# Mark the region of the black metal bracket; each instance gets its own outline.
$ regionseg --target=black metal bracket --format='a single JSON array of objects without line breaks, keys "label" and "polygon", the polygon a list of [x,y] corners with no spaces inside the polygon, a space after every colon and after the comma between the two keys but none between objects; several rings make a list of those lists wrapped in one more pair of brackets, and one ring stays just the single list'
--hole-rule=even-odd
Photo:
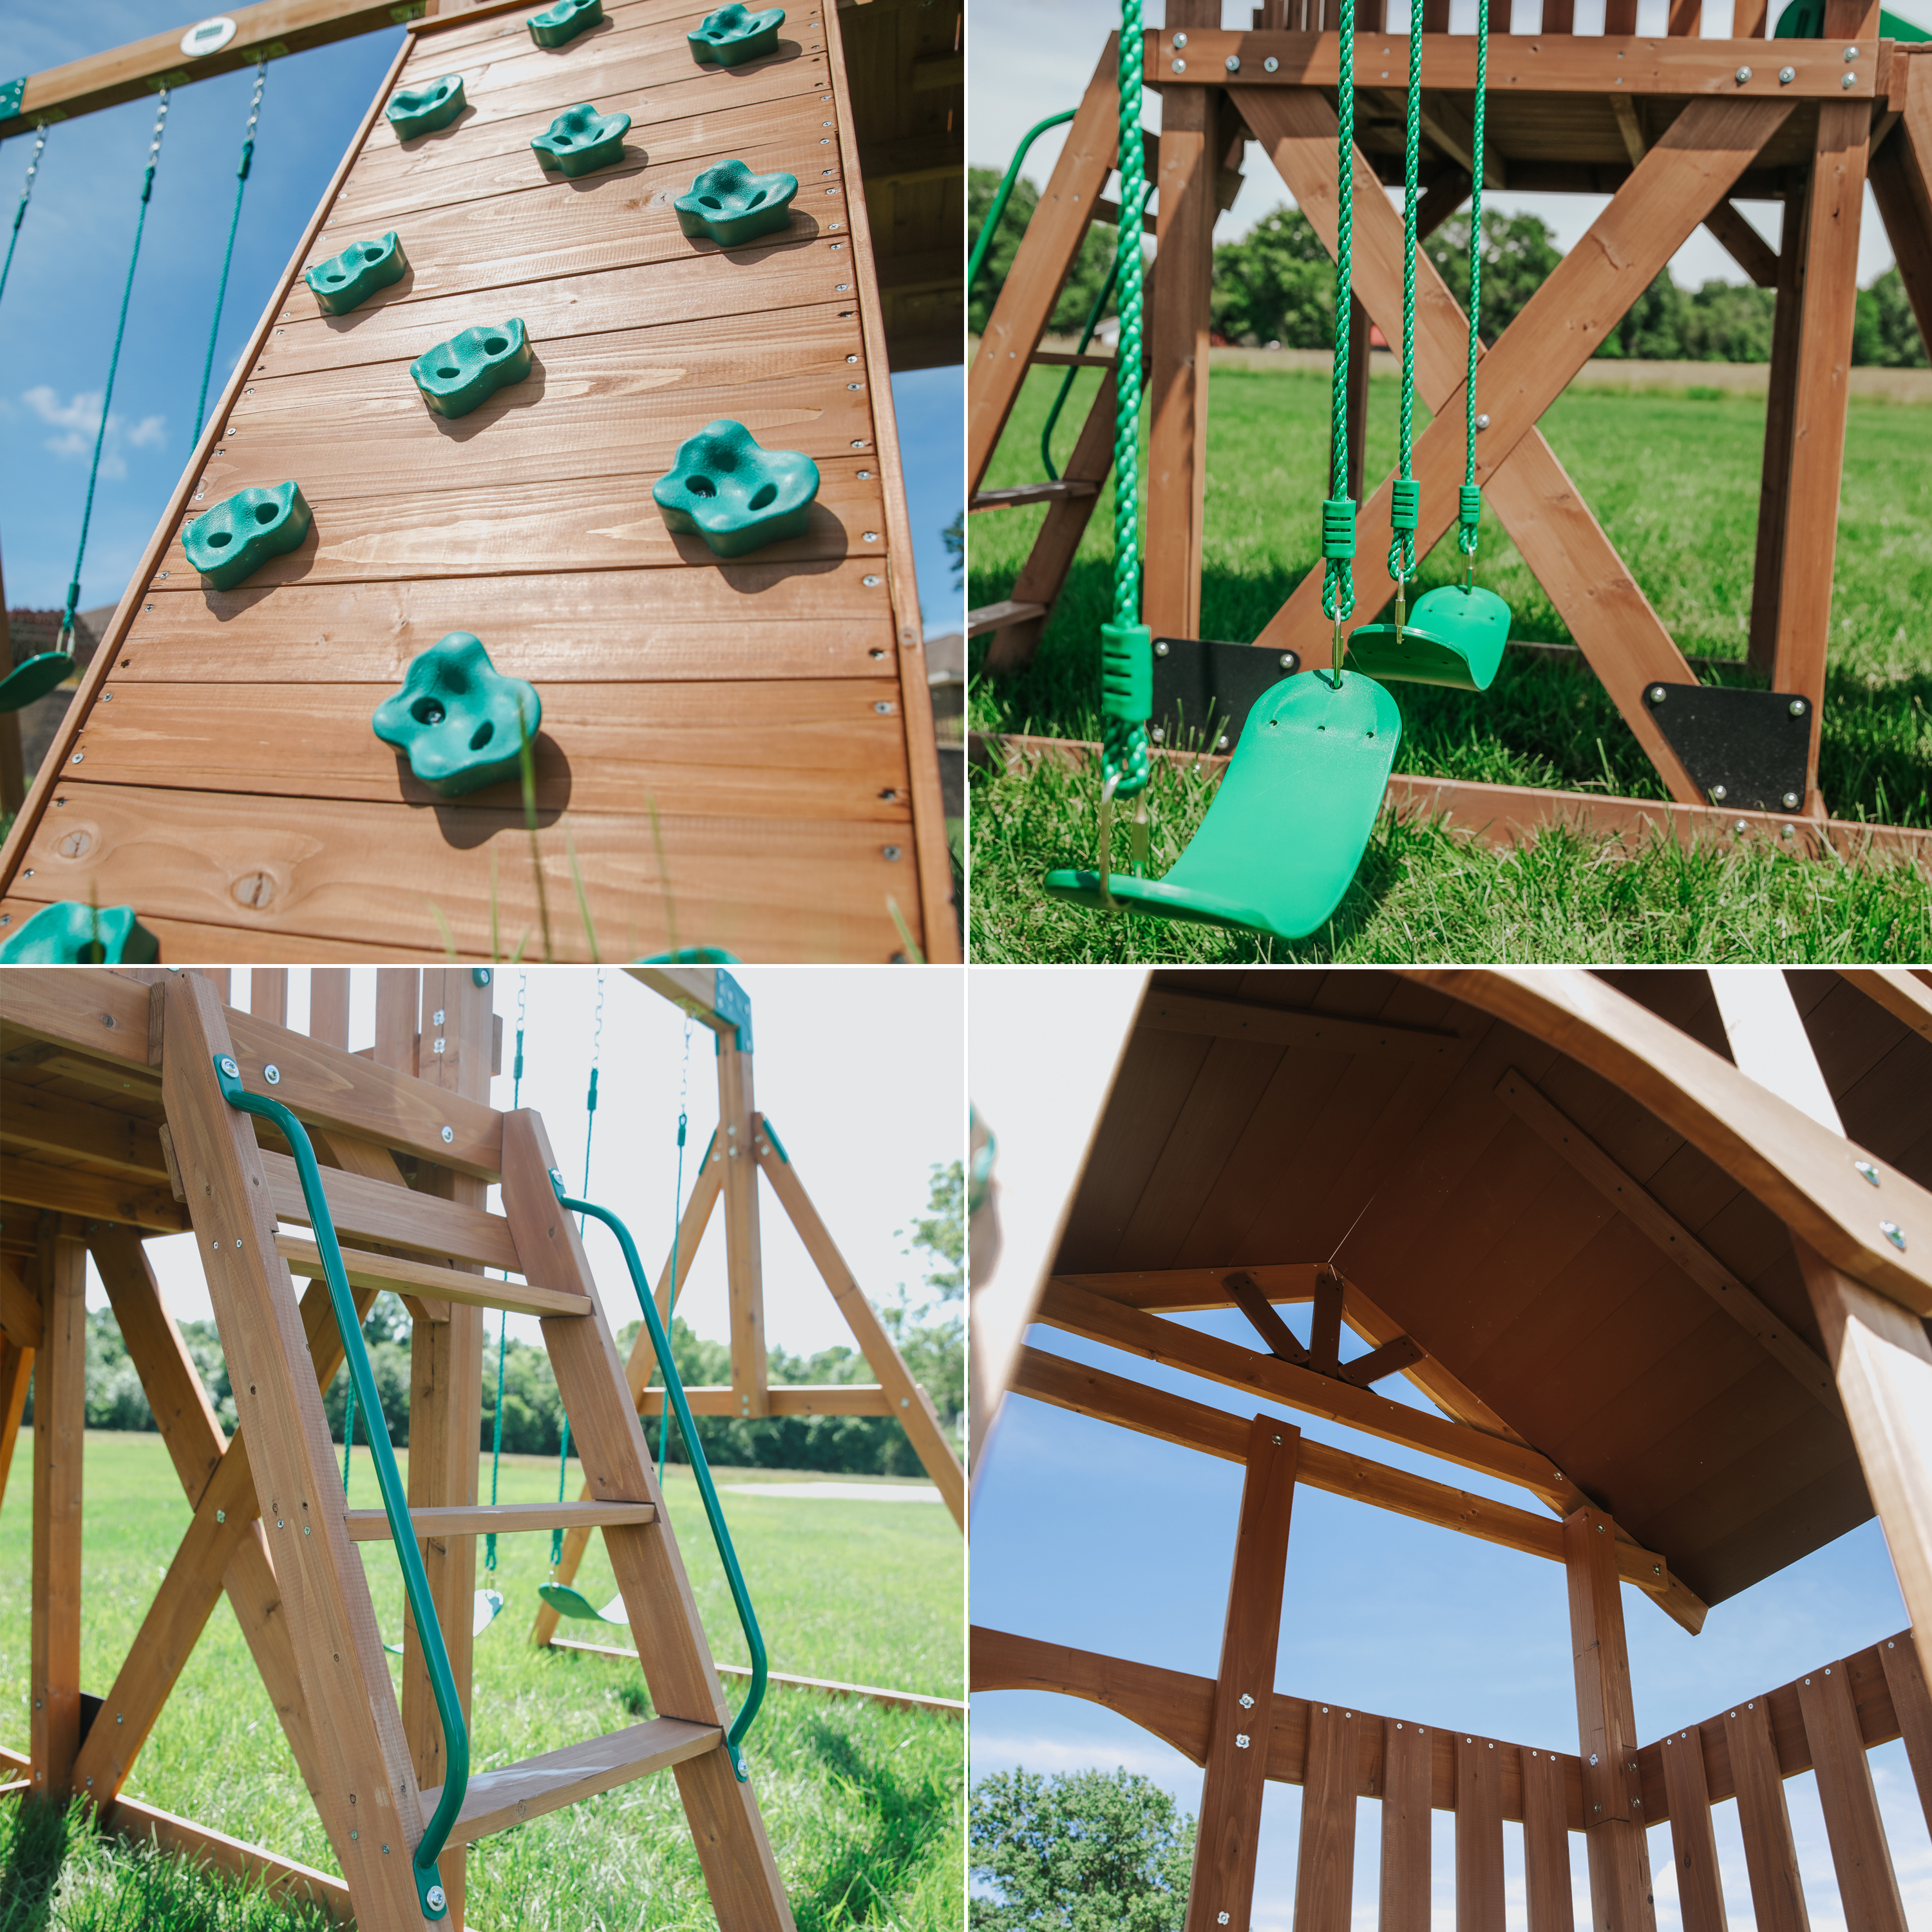
[{"label": "black metal bracket", "polygon": [[1652,683],[1644,688],[1644,703],[1694,783],[1712,803],[1730,808],[1782,813],[1798,812],[1804,803],[1812,724],[1811,702],[1799,694],[1694,684]]},{"label": "black metal bracket", "polygon": [[1154,638],[1150,737],[1156,748],[1225,753],[1233,751],[1252,706],[1268,689],[1300,669],[1299,654],[1223,641],[1162,637]]}]

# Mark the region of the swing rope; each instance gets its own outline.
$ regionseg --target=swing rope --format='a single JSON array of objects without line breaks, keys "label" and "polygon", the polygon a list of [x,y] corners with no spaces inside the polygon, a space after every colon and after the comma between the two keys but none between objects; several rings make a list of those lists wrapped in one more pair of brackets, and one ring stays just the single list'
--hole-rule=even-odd
[{"label": "swing rope", "polygon": [[[684,1029],[684,1050],[676,1138],[677,1160],[674,1197],[674,1238],[670,1261],[670,1291],[665,1328],[668,1341],[673,1336],[675,1307],[679,1288],[679,1250],[682,1201],[682,1176],[687,1136],[688,1116],[686,1106],[692,1022],[687,1014]],[[662,1487],[669,1416],[669,1376],[665,1373],[660,1407],[658,1479],[660,1491]]]},{"label": "swing rope", "polygon": [[1399,475],[1392,484],[1388,574],[1396,584],[1395,626],[1399,644],[1406,618],[1407,586],[1416,572],[1416,540],[1419,520],[1419,488],[1413,476],[1412,457],[1414,386],[1414,326],[1420,142],[1421,8],[1419,0],[1412,0],[1409,25],[1409,65],[1405,136],[1405,235],[1401,388],[1399,422]]},{"label": "swing rope", "polygon": [[343,1480],[344,1498],[348,1496],[356,1414],[356,1392],[353,1377],[351,1374],[348,1379],[344,1417]]},{"label": "swing rope", "polygon": [[161,89],[141,194],[141,204],[104,396],[76,559],[56,649],[70,657],[81,574],[115,382],[135,276],[169,106],[170,89]]},{"label": "swing rope", "polygon": [[244,196],[251,165],[254,139],[265,84],[268,56],[265,50],[258,57],[253,94],[238,168],[238,186],[208,343],[190,448],[198,446],[214,358]]},{"label": "swing rope", "polygon": [[1334,624],[1333,664],[1335,677],[1340,680],[1345,650],[1343,626],[1357,604],[1352,564],[1356,550],[1356,506],[1348,494],[1348,434],[1349,311],[1352,295],[1354,88],[1353,65],[1355,16],[1354,0],[1340,0],[1338,23],[1337,241],[1334,306],[1334,346],[1331,389],[1330,494],[1322,506],[1321,529],[1324,570],[1322,608]]},{"label": "swing rope", "polygon": [[[583,1198],[589,1198],[592,1143],[596,1107],[604,993],[604,974],[601,968],[597,974],[597,994],[593,1034],[593,1050],[586,1100],[586,1124]],[[560,1505],[565,1500],[570,1437],[568,1416],[566,1412],[562,1418],[558,1501]],[[565,1532],[560,1526],[552,1532],[551,1559],[553,1573],[561,1562]],[[580,1238],[583,1234],[585,1216],[579,1214]]]},{"label": "swing rope", "polygon": [[4,266],[0,266],[0,298],[3,296],[21,227],[34,186],[36,174],[46,141],[46,122],[38,124],[36,141],[26,178],[23,190],[14,218]]},{"label": "swing rope", "polygon": [[[502,1443],[507,1321],[506,1309],[500,1312],[496,1401],[494,1427],[491,1508],[496,1506]],[[513,1069],[513,1112],[520,1108],[520,1081],[523,1075],[527,974],[520,973],[518,1000],[518,1018]],[[486,1538],[485,1571],[494,1574],[496,1568],[496,1533],[492,1532]]]},{"label": "swing rope", "polygon": [[1472,158],[1468,261],[1469,271],[1468,365],[1466,391],[1466,474],[1459,494],[1459,545],[1467,560],[1466,581],[1472,583],[1480,512],[1480,488],[1476,484],[1477,388],[1481,283],[1482,192],[1486,153],[1484,129],[1489,24],[1489,0],[1478,0],[1476,88],[1472,117]]}]

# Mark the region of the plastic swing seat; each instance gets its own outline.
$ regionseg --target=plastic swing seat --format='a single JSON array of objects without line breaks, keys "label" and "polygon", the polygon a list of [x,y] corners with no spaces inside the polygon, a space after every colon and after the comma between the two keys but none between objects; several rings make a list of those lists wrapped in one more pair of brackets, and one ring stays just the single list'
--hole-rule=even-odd
[{"label": "plastic swing seat", "polygon": [[1099,873],[1085,869],[1050,872],[1044,884],[1051,896],[1092,908],[1251,930],[1290,940],[1306,938],[1329,920],[1354,876],[1381,807],[1401,736],[1400,716],[1394,699],[1375,680],[1353,670],[1302,673],[1276,684],[1252,706],[1208,815],[1180,860],[1158,881],[1115,872],[1103,896]]},{"label": "plastic swing seat", "polygon": [[600,1610],[592,1605],[578,1592],[568,1586],[548,1583],[539,1586],[538,1594],[544,1602],[561,1615],[580,1620],[597,1621],[628,1628],[628,1619],[625,1612],[621,1592]]},{"label": "plastic swing seat", "polygon": [[75,658],[64,652],[56,650],[38,653],[20,662],[0,682],[0,712],[17,711],[58,686],[75,670]]},{"label": "plastic swing seat", "polygon": [[[505,1600],[502,1593],[491,1587],[476,1590],[472,1619],[472,1636],[482,1634],[502,1612]],[[385,1642],[383,1648],[388,1654],[400,1656],[404,1654],[403,1645]]]},{"label": "plastic swing seat", "polygon": [[1399,634],[1394,624],[1366,624],[1353,631],[1348,641],[1348,667],[1382,679],[1424,683],[1468,691],[1486,691],[1495,677],[1507,643],[1511,611],[1502,598],[1483,587],[1454,584],[1426,592],[1414,605]]}]

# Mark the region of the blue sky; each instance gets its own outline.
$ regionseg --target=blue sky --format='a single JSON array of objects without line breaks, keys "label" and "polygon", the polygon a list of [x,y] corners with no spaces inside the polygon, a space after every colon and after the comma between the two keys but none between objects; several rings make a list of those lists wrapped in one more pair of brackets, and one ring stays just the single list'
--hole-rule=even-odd
[{"label": "blue sky", "polygon": [[[973,1511],[972,1621],[981,1624],[1208,1676],[1215,1676],[1242,1478],[1238,1466],[1022,1398],[1008,1402],[976,1484]],[[1296,1494],[1275,1688],[1354,1708],[1545,1748],[1577,1748],[1564,1574],[1557,1564],[1304,1488]],[[1871,1522],[1714,1610],[1694,1639],[1633,1588],[1624,1590],[1639,1732],[1646,1742],[1900,1630],[1907,1621],[1878,1527]],[[1201,1774],[1157,1738],[1095,1705],[1044,1694],[1003,1692],[973,1700],[972,1775],[1022,1765],[1035,1772],[1123,1766],[1152,1778],[1195,1810]],[[1932,1849],[1900,1743],[1871,1754],[1874,1774],[1911,1922],[1932,1925]],[[1300,1790],[1268,1786],[1253,1923],[1258,1932],[1289,1932]],[[1843,1922],[1814,1780],[1808,1772],[1786,1784],[1815,1932],[1838,1932]],[[1032,1345],[1249,1416],[1263,1406],[1231,1390],[1050,1330],[1034,1328]],[[1331,1424],[1289,1414],[1306,1436],[1531,1508],[1523,1492]],[[1731,1926],[1744,1932],[1753,1919],[1734,1803],[1714,1814]],[[1380,1807],[1360,1802],[1354,1924],[1374,1932]],[[1436,1814],[1435,1924],[1454,1926],[1453,1820]],[[1660,1932],[1678,1926],[1667,1826],[1652,1837]],[[1509,1932],[1526,1927],[1520,1826],[1505,1826]],[[1252,1346],[1243,1318],[1231,1311],[1174,1318]],[[1582,1844],[1571,1838],[1579,1928],[1591,1921]],[[1282,1311],[1305,1342],[1308,1310]],[[1406,1382],[1381,1389],[1424,1406]],[[1345,1357],[1363,1348],[1344,1333]]]},{"label": "blue sky", "polygon": [[[89,463],[155,111],[150,98],[52,128],[0,310],[0,549],[9,605],[45,608],[64,604],[80,524]],[[82,584],[81,608],[116,602],[187,460],[252,81],[252,70],[181,88],[172,96],[119,369]],[[404,37],[400,27],[271,63],[210,391],[218,395]],[[919,583],[928,628],[957,628],[962,610],[939,533],[960,506],[963,464],[963,370],[956,367],[895,378]],[[184,24],[180,0],[86,0],[86,4],[0,8],[0,80],[32,73]],[[0,144],[0,236],[9,232],[34,142],[32,134]]]}]

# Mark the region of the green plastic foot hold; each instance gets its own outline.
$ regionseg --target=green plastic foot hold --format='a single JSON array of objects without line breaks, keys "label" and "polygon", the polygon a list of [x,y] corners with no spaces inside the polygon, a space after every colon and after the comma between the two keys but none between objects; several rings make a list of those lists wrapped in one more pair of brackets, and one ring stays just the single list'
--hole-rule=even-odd
[{"label": "green plastic foot hold", "polygon": [[401,140],[406,140],[441,129],[452,122],[462,112],[466,104],[464,80],[460,75],[447,75],[423,87],[398,91],[386,109],[386,116]]},{"label": "green plastic foot hold", "polygon": [[1482,587],[1453,584],[1425,592],[1408,612],[1399,640],[1393,622],[1360,626],[1348,638],[1346,666],[1381,680],[1421,682],[1468,691],[1486,691],[1494,680],[1508,642],[1510,610],[1502,598]]},{"label": "green plastic foot hold", "polygon": [[778,30],[786,17],[782,8],[755,11],[735,2],[705,16],[698,28],[686,36],[694,56],[700,64],[715,64],[725,68],[734,67],[776,51]]},{"label": "green plastic foot hold", "polygon": [[523,380],[530,373],[531,352],[522,320],[513,317],[500,324],[476,326],[436,346],[410,365],[410,374],[429,407],[447,418],[458,418],[475,409],[499,388]]},{"label": "green plastic foot hold", "polygon": [[445,796],[458,796],[518,775],[523,740],[536,737],[542,720],[541,700],[533,685],[496,671],[480,639],[469,633],[452,632],[411,662],[401,689],[378,706],[372,721],[376,736],[404,752],[416,778]]},{"label": "green plastic foot hold", "polygon": [[816,463],[801,452],[764,450],[743,424],[720,418],[680,446],[674,469],[654,485],[652,494],[669,530],[698,536],[718,556],[735,558],[804,532],[808,509],[820,484]]},{"label": "green plastic foot hold", "polygon": [[227,590],[239,584],[270,560],[298,548],[309,532],[312,516],[297,483],[292,479],[272,488],[247,488],[219,502],[188,528],[182,544],[189,562],[218,590]]},{"label": "green plastic foot hold", "polygon": [[579,34],[604,20],[601,0],[556,0],[556,4],[532,16],[526,22],[533,41],[541,48],[562,47]]},{"label": "green plastic foot hold", "polygon": [[339,315],[352,311],[380,289],[400,280],[410,267],[397,233],[392,230],[376,240],[355,242],[339,254],[304,272],[304,278],[324,312]]},{"label": "green plastic foot hold", "polygon": [[622,158],[624,136],[632,125],[631,116],[622,112],[601,116],[592,105],[585,103],[572,106],[557,116],[545,134],[533,138],[530,144],[545,168],[556,168],[567,177],[578,177],[614,164]]},{"label": "green plastic foot hold", "polygon": [[700,172],[688,192],[673,203],[680,227],[686,237],[707,237],[725,248],[737,247],[761,236],[788,227],[790,206],[800,188],[796,178],[788,172],[754,173],[741,160],[732,158]]},{"label": "green plastic foot hold", "polygon": [[44,907],[0,946],[0,964],[147,964],[158,962],[160,945],[154,934],[140,925],[131,906],[100,910],[76,902],[62,902]]}]

